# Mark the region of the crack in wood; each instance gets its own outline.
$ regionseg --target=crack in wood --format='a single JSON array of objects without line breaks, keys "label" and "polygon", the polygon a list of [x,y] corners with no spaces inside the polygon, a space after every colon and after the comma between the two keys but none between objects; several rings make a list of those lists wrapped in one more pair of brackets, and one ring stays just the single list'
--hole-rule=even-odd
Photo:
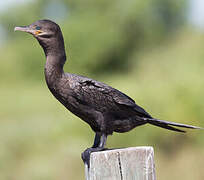
[{"label": "crack in wood", "polygon": [[88,168],[85,164],[86,180],[126,180],[156,180],[155,171],[154,159],[154,155],[153,148],[151,147],[133,147],[135,148],[130,148],[110,150],[100,152],[96,152],[91,154],[90,165],[91,163],[89,170]]},{"label": "crack in wood", "polygon": [[122,180],[123,180],[122,168],[121,165],[120,153],[118,151],[117,154],[118,158],[119,168],[121,179]]}]

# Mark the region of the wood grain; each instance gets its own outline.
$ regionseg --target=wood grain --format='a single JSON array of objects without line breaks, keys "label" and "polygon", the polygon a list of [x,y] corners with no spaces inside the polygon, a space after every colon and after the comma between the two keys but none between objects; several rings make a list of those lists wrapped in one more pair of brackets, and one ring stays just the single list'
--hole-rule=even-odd
[{"label": "wood grain", "polygon": [[90,161],[90,168],[86,167],[85,166],[86,180],[156,180],[155,174],[154,155],[154,151],[152,147],[130,147],[132,148],[118,149],[110,150],[99,152],[95,152],[91,154]]}]

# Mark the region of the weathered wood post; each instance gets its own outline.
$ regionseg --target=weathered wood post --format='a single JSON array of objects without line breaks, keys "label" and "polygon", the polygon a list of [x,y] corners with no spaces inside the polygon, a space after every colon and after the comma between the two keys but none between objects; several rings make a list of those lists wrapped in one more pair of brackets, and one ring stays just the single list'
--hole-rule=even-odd
[{"label": "weathered wood post", "polygon": [[147,147],[143,146],[145,147],[134,147],[122,149],[109,150],[105,151],[92,153],[90,159],[90,168],[86,167],[85,166],[85,170],[86,180],[156,180],[155,172],[154,157],[154,151],[152,147]]}]

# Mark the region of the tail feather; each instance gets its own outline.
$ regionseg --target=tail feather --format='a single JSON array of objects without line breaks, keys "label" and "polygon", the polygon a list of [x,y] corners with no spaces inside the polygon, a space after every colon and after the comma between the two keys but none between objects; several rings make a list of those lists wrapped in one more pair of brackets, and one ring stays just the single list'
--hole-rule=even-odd
[{"label": "tail feather", "polygon": [[147,119],[147,122],[153,125],[163,128],[170,130],[177,131],[177,132],[181,132],[185,133],[186,131],[178,129],[179,128],[171,127],[173,126],[185,128],[196,129],[203,129],[203,128],[195,126],[189,125],[178,123],[166,121],[157,119],[153,119],[153,118],[151,119]]}]

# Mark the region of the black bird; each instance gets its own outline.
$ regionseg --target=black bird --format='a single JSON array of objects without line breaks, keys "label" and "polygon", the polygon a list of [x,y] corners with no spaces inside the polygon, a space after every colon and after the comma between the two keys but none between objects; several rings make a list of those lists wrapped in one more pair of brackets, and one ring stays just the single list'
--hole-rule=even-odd
[{"label": "black bird", "polygon": [[59,26],[55,22],[48,20],[38,20],[30,25],[15,27],[15,30],[27,32],[31,34],[36,38],[43,49],[46,57],[45,70],[44,68],[46,82],[48,87],[56,99],[62,103],[67,109],[90,125],[90,126],[95,133],[95,137],[93,146],[85,150],[82,154],[82,158],[85,162],[89,162],[89,156],[91,152],[103,150],[106,142],[107,136],[115,132],[123,133],[131,130],[134,128],[148,123],[157,126],[170,130],[181,132],[186,132],[183,130],[178,129],[173,126],[185,128],[200,129],[200,127],[171,122],[160,120],[154,118],[142,108],[136,104],[134,100],[118,90],[111,87],[101,82],[82,76],[68,73],[64,73],[63,68],[66,58],[63,36]]}]

